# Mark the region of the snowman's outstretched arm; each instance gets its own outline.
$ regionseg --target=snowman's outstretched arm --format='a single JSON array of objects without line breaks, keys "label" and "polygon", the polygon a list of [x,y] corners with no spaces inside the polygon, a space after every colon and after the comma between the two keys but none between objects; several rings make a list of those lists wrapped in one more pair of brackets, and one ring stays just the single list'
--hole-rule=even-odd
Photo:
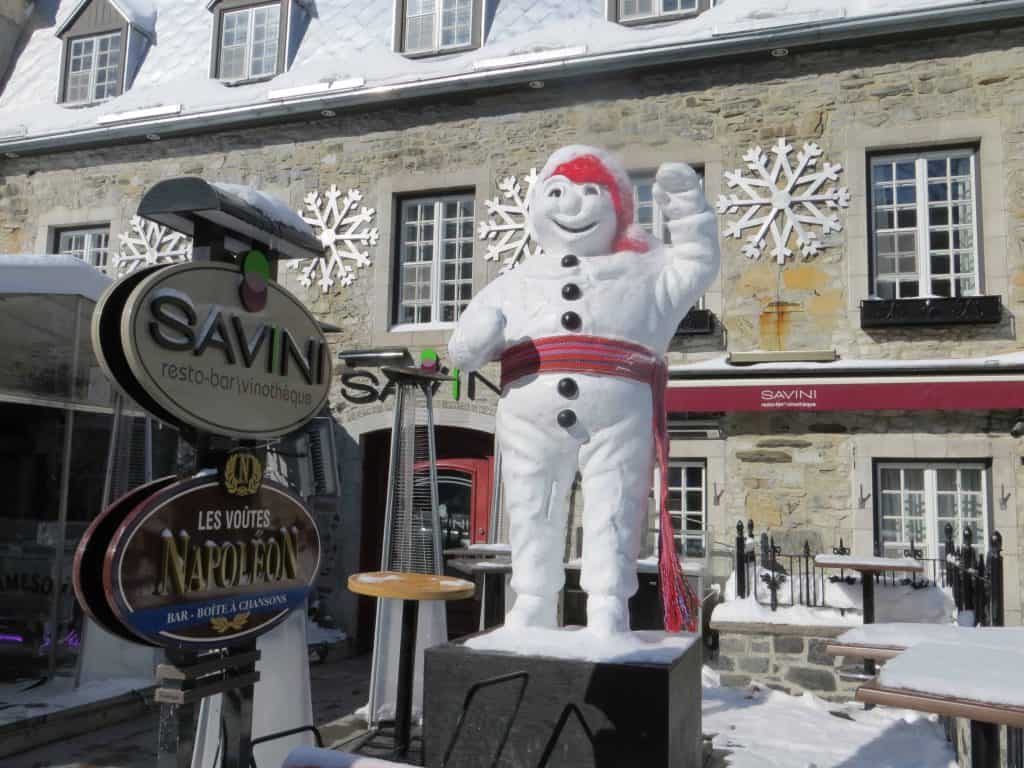
[{"label": "snowman's outstretched arm", "polygon": [[672,244],[665,247],[666,265],[657,283],[656,300],[659,308],[678,322],[707,289],[718,272],[720,261],[718,230],[715,214],[704,197],[699,177],[691,167],[682,163],[667,163],[659,166],[652,195],[662,212],[670,233]]},{"label": "snowman's outstretched arm", "polygon": [[449,357],[454,367],[467,371],[477,371],[487,363],[499,358],[505,347],[505,332],[506,318],[500,307],[500,288],[496,287],[496,283],[501,283],[500,279],[492,282],[473,298],[461,315],[454,332],[449,341],[448,347]]}]

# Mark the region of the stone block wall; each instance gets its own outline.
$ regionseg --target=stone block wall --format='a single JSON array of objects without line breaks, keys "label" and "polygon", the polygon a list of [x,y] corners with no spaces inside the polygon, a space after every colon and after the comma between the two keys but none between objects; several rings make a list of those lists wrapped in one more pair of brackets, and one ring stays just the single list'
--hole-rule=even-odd
[{"label": "stone block wall", "polygon": [[712,619],[712,627],[719,631],[719,649],[717,655],[709,662],[711,667],[719,671],[722,684],[731,687],[744,687],[754,684],[792,694],[799,694],[806,691],[829,701],[852,701],[857,684],[843,681],[839,676],[840,660],[825,654],[825,644],[849,628],[778,626],[759,624],[738,624],[716,625]]}]

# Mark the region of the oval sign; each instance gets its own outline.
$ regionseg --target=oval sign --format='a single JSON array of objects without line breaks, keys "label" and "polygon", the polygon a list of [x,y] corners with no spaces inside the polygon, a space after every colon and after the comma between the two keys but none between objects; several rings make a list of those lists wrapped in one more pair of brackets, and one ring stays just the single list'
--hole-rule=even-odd
[{"label": "oval sign", "polygon": [[137,638],[123,627],[110,607],[103,584],[103,567],[106,553],[113,536],[129,514],[142,502],[154,493],[175,481],[174,476],[168,476],[137,487],[110,504],[88,526],[77,547],[73,564],[72,579],[73,590],[81,608],[90,618],[109,632],[130,641],[139,642]]},{"label": "oval sign", "polygon": [[134,635],[157,645],[193,648],[225,647],[262,634],[280,622],[292,610],[302,606],[319,568],[320,539],[315,520],[298,497],[276,482],[264,481],[256,493],[243,499],[227,493],[213,473],[166,487],[138,505],[115,533],[105,556],[103,578],[108,602],[122,625]]},{"label": "oval sign", "polygon": [[165,268],[143,280],[129,295],[121,321],[121,339],[128,365],[141,388],[179,421],[205,431],[241,439],[270,439],[294,431],[314,417],[327,401],[331,376],[328,345],[318,323],[302,302],[277,283],[257,275],[244,275],[236,265],[207,262],[183,264]]}]

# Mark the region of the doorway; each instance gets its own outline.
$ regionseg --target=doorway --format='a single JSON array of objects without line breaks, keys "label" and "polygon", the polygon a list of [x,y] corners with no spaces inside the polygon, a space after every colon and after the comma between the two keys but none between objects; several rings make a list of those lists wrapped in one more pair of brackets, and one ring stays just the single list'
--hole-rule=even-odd
[{"label": "doorway", "polygon": [[[438,426],[434,432],[438,463],[438,499],[442,520],[442,543],[444,547],[459,546],[465,537],[474,543],[487,541],[493,476],[494,438],[492,434],[466,428]],[[361,437],[362,457],[362,515],[359,572],[380,570],[384,536],[384,529],[391,433],[390,429],[367,433]],[[376,607],[376,599],[359,597],[357,626],[357,649],[363,653],[372,647]]]}]

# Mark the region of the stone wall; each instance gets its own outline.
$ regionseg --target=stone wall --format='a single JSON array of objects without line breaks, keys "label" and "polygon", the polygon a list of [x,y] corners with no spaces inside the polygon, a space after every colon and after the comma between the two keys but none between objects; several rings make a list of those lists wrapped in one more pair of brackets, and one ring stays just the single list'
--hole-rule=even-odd
[{"label": "stone wall", "polygon": [[842,681],[838,675],[842,660],[825,654],[825,645],[848,628],[778,626],[759,624],[742,625],[738,624],[716,625],[712,617],[712,627],[719,630],[719,652],[710,660],[710,666],[719,671],[722,684],[731,687],[746,687],[751,683],[797,695],[806,691],[830,701],[852,701],[858,684]]},{"label": "stone wall", "polygon": [[[1021,215],[1024,180],[1024,108],[1021,28],[795,54],[783,59],[755,58],[582,82],[549,82],[543,90],[465,95],[431,103],[349,113],[332,118],[176,138],[151,143],[0,160],[0,253],[38,250],[40,223],[64,213],[86,219],[99,208],[117,210],[115,228],[124,228],[144,189],[165,176],[193,174],[260,187],[299,207],[306,192],[335,184],[362,189],[370,204],[387,210],[392,203],[381,196],[381,178],[419,179],[422,189],[436,188],[457,174],[475,173],[492,184],[478,195],[494,196],[498,178],[540,165],[552,150],[565,143],[588,141],[619,151],[634,168],[649,170],[662,159],[683,159],[705,166],[710,197],[723,190],[722,170],[744,166],[743,156],[753,145],[767,146],[783,135],[798,148],[810,139],[822,146],[824,160],[844,163],[842,180],[855,195],[849,210],[839,213],[845,227],[818,257],[781,266],[768,258],[753,262],[741,253],[742,240],[725,240],[722,276],[712,307],[724,331],[717,339],[731,350],[835,347],[842,355],[894,358],[995,353],[1016,348],[1019,337],[1012,316],[1024,295]],[[982,181],[1001,193],[983,200],[985,289],[1002,294],[1007,311],[1001,325],[861,331],[855,298],[867,293],[867,230],[863,170],[866,150],[903,147],[916,135],[943,136],[941,144],[981,142]],[[342,325],[350,340],[387,337],[373,311],[389,294],[374,284],[376,270],[361,270],[356,285],[311,300],[317,312]],[[705,338],[676,345],[675,361],[715,351]],[[391,232],[384,232],[371,257],[387,260],[392,252]],[[480,275],[493,276],[497,268],[477,255]],[[863,135],[872,135],[872,147],[861,147]]]}]

